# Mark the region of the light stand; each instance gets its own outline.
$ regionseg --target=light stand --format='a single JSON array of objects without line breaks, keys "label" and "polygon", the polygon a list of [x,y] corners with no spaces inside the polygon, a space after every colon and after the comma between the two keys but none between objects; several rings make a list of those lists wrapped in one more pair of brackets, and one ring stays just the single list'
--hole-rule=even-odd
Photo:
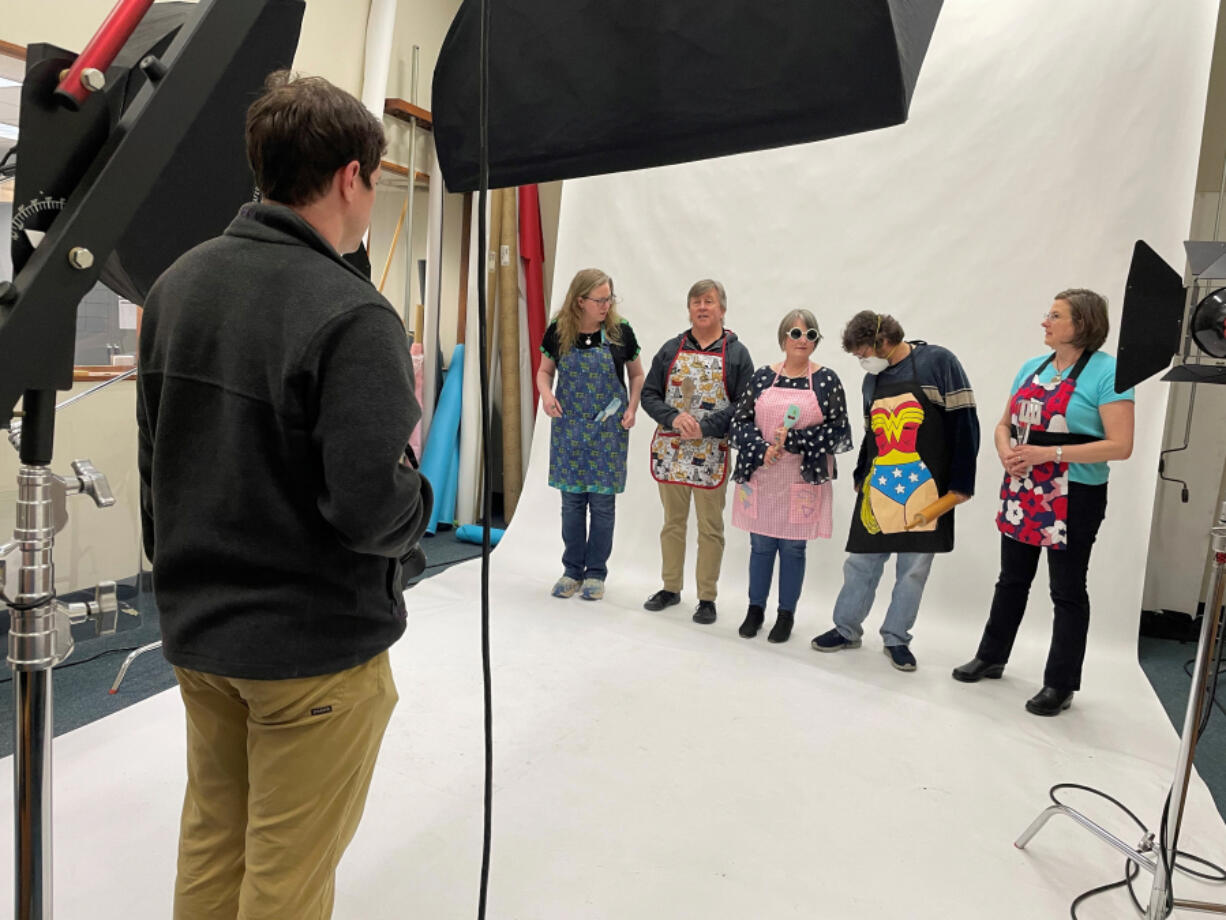
[{"label": "light stand", "polygon": [[[20,549],[17,594],[9,603],[11,614],[7,660],[14,674],[15,733],[14,786],[16,853],[15,910],[19,919],[51,917],[52,890],[51,773],[51,744],[54,733],[52,668],[72,654],[71,623],[91,622],[99,634],[112,634],[116,631],[118,608],[115,582],[104,582],[97,587],[94,602],[66,605],[55,598],[53,551],[57,529],[56,493],[89,495],[100,508],[115,505],[106,479],[87,461],[74,461],[75,478],[55,476],[50,469],[54,427],[54,392],[32,391],[25,394],[14,542],[0,548],[4,555]],[[0,590],[6,571],[0,564]]]},{"label": "light stand", "polygon": [[1211,548],[1213,555],[1213,573],[1208,604],[1204,612],[1179,753],[1176,762],[1170,800],[1166,811],[1164,833],[1168,858],[1155,845],[1152,833],[1136,846],[1130,845],[1069,806],[1058,804],[1046,808],[1014,843],[1020,849],[1024,848],[1052,816],[1065,815],[1119,851],[1134,863],[1154,875],[1146,918],[1150,920],[1164,920],[1171,907],[1191,910],[1226,914],[1226,905],[1172,898],[1171,875],[1196,749],[1200,736],[1210,672],[1217,655],[1223,603],[1226,592],[1226,501],[1219,510],[1217,521],[1211,532]]}]

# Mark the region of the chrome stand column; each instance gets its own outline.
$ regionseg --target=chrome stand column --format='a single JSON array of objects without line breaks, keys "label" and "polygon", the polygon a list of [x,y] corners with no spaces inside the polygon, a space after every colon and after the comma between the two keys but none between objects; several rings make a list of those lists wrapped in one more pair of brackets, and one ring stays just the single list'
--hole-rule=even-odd
[{"label": "chrome stand column", "polygon": [[15,915],[19,920],[39,920],[52,917],[52,837],[51,748],[53,729],[52,675],[48,670],[20,671],[14,673],[16,729],[14,769],[14,791],[16,830]]},{"label": "chrome stand column", "polygon": [[[1169,859],[1164,863],[1159,852],[1146,920],[1162,920],[1167,916],[1171,898],[1170,867],[1174,862],[1196,747],[1199,740],[1210,670],[1216,658],[1222,607],[1226,588],[1226,503],[1220,508],[1216,525],[1211,532],[1211,548],[1214,558],[1211,588],[1204,612],[1185,720],[1166,819],[1165,838]],[[1218,907],[1218,911],[1226,912],[1226,908]]]},{"label": "chrome stand column", "polygon": [[72,640],[67,616],[59,615],[54,600],[53,546],[55,533],[50,464],[54,426],[54,392],[26,392],[14,536],[20,555],[17,591],[10,606],[8,662],[13,671],[15,713],[14,794],[15,917],[19,920],[48,920],[52,915],[52,785],[53,693],[51,668],[71,652]]}]

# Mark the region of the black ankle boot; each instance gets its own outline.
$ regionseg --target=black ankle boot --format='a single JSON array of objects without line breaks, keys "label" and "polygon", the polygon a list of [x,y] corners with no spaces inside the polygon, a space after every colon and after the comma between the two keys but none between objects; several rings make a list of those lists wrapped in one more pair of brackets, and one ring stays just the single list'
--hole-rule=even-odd
[{"label": "black ankle boot", "polygon": [[767,638],[770,643],[782,643],[788,641],[793,627],[794,617],[794,612],[780,609],[777,612],[777,618]]},{"label": "black ankle boot", "polygon": [[1040,692],[1025,703],[1026,710],[1035,715],[1051,717],[1056,716],[1070,707],[1074,692],[1058,690],[1052,687],[1044,686]]},{"label": "black ankle boot", "polygon": [[1001,663],[987,663],[976,657],[970,661],[952,670],[953,678],[961,682],[971,683],[986,679],[1000,679],[1003,675],[1005,665]]},{"label": "black ankle boot", "polygon": [[745,618],[739,629],[739,634],[745,638],[753,638],[757,634],[764,622],[764,611],[763,607],[756,605],[749,605]]}]

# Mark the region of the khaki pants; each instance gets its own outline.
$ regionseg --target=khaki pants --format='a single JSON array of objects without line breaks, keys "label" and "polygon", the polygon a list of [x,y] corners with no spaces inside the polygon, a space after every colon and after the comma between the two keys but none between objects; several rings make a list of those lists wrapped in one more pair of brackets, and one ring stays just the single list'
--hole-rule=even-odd
[{"label": "khaki pants", "polygon": [[702,489],[683,485],[658,483],[665,521],[660,535],[663,586],[665,590],[680,593],[683,587],[687,521],[692,496],[698,527],[698,545],[696,575],[699,600],[715,601],[724,547],[723,518],[727,481],[714,489]]},{"label": "khaki pants", "polygon": [[386,652],[352,669],[318,677],[281,680],[236,680],[175,667],[186,711],[188,780],[182,816],[174,910],[174,920],[327,920],[332,914],[335,868],[358,826],[383,735],[397,698]]}]

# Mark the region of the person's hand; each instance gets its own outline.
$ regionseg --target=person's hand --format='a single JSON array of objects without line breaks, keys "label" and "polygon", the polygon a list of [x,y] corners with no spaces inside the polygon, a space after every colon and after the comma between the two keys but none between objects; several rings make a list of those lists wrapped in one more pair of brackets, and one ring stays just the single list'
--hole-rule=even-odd
[{"label": "person's hand", "polygon": [[620,422],[623,429],[629,429],[634,426],[636,417],[636,411],[630,408],[627,408],[622,417]]},{"label": "person's hand", "polygon": [[557,418],[562,416],[563,412],[559,402],[552,394],[547,392],[542,394],[542,405],[546,414],[551,417]]},{"label": "person's hand", "polygon": [[782,447],[787,435],[787,428],[781,425],[776,429],[774,441],[776,445]]},{"label": "person's hand", "polygon": [[773,444],[767,448],[762,465],[769,467],[779,460],[783,450],[781,444]]},{"label": "person's hand", "polygon": [[1033,466],[1054,461],[1056,454],[1055,447],[1040,446],[1027,444],[1021,444],[1012,448],[1008,455],[1006,470],[1011,475],[1021,479]]},{"label": "person's hand", "polygon": [[1014,451],[1014,447],[1011,444],[1002,451],[998,449],[998,457],[1001,463],[1003,469],[1007,474],[1012,475],[1012,468],[1015,464],[1012,458]]},{"label": "person's hand", "polygon": [[703,436],[699,422],[689,413],[682,412],[676,416],[673,422],[673,426],[685,439],[698,439]]}]

